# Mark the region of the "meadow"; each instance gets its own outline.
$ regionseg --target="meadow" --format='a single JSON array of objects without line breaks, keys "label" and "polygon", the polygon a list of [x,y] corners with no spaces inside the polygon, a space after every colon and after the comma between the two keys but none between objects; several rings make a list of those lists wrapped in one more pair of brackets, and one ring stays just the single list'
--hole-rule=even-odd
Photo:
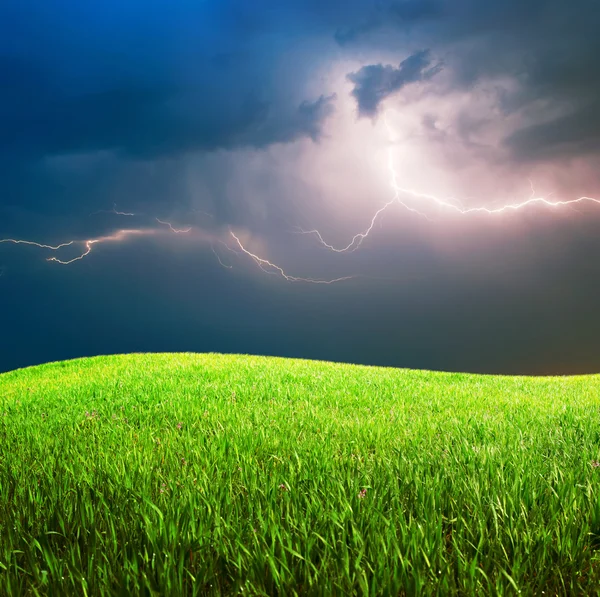
[{"label": "meadow", "polygon": [[275,358],[206,354],[141,354],[73,360],[0,374],[0,595],[384,595],[597,595],[600,582],[600,376],[537,378],[438,373]]}]

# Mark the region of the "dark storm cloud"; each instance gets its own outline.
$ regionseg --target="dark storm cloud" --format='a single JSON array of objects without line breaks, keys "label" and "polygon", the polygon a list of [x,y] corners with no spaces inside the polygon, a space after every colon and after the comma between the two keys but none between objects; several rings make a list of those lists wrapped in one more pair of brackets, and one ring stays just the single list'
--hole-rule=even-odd
[{"label": "dark storm cloud", "polygon": [[[32,10],[34,3],[7,0],[0,15],[6,27],[0,46],[0,68],[4,88],[9,90],[2,99],[2,146],[35,147],[40,151],[88,151],[95,148],[115,148],[133,155],[167,155],[190,151],[265,145],[319,135],[323,120],[306,123],[299,108],[302,101],[315,102],[321,93],[294,98],[310,74],[308,70],[297,77],[277,81],[272,67],[280,50],[310,36],[335,39],[344,52],[362,46],[406,53],[407,47],[430,47],[434,56],[443,57],[453,88],[470,89],[482,80],[500,76],[512,77],[519,88],[499,98],[500,108],[508,114],[526,108],[539,100],[565,107],[559,119],[568,116],[581,128],[590,128],[581,144],[568,140],[571,156],[596,151],[588,136],[600,134],[596,119],[589,120],[590,105],[600,92],[600,35],[600,5],[594,0],[567,3],[557,0],[505,0],[487,3],[476,0],[380,0],[372,4],[359,0],[320,2],[316,0],[258,0],[250,4],[236,0],[197,5],[181,0],[165,11],[158,2],[132,3],[125,9],[114,0],[97,7],[66,1],[60,10]],[[354,92],[362,114],[373,114],[382,99],[401,88],[409,75],[375,62],[353,75],[361,77]],[[508,145],[519,159],[536,159],[536,145],[523,134],[512,137]],[[523,129],[542,123],[524,118]],[[566,144],[558,137],[555,142],[562,152]]]},{"label": "dark storm cloud", "polygon": [[[3,91],[0,101],[0,156],[30,161],[43,156],[108,150],[134,157],[176,157],[186,152],[243,147],[264,147],[274,143],[287,143],[304,136],[318,141],[324,120],[332,111],[334,98],[316,93],[303,95],[305,72],[282,82],[272,70],[280,48],[285,46],[285,36],[263,49],[259,38],[274,31],[268,11],[252,11],[253,19],[239,19],[242,7],[229,2],[229,12],[221,6],[195,5],[184,1],[175,3],[167,10],[156,2],[132,2],[126,8],[111,0],[99,7],[66,1],[60,9],[32,11],[27,4],[9,0],[0,10],[0,81]],[[284,9],[277,18],[277,23],[286,22]],[[294,35],[294,23],[289,23],[286,29]]]},{"label": "dark storm cloud", "polygon": [[377,113],[380,103],[389,96],[399,91],[408,84],[429,79],[441,69],[440,64],[429,68],[432,62],[429,50],[423,50],[413,54],[401,62],[397,69],[390,65],[377,64],[364,66],[357,73],[351,73],[346,77],[355,84],[352,94],[358,102],[359,115],[364,116],[373,116]]},{"label": "dark storm cloud", "polygon": [[315,140],[319,138],[322,122],[332,111],[333,97],[322,97],[314,102],[306,101],[282,114],[272,118],[270,102],[262,100],[251,93],[241,98],[230,99],[211,94],[210,89],[183,89],[162,87],[148,88],[130,86],[89,94],[71,99],[49,101],[22,114],[5,114],[1,143],[3,151],[10,152],[17,150],[44,155],[101,151],[105,150],[146,157],[175,157],[183,152],[245,146],[263,147],[276,142],[290,142],[302,136],[308,136]]},{"label": "dark storm cloud", "polygon": [[335,93],[328,96],[321,95],[315,102],[304,100],[289,117],[282,118],[280,122],[270,124],[266,123],[262,130],[262,135],[258,134],[253,138],[253,145],[258,147],[277,142],[285,143],[305,135],[317,143],[321,136],[322,123],[334,112],[335,108],[334,104],[337,97]]}]

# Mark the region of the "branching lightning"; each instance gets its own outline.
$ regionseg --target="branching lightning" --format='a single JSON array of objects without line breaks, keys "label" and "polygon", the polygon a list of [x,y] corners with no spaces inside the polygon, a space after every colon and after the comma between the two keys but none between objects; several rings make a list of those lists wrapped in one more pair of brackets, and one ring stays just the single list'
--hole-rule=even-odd
[{"label": "branching lightning", "polygon": [[[82,260],[88,256],[96,246],[105,243],[116,243],[121,242],[130,237],[137,236],[149,236],[157,234],[161,231],[154,228],[142,228],[138,229],[121,229],[113,233],[96,238],[80,240],[71,240],[55,245],[47,244],[29,240],[8,238],[4,239],[0,239],[0,243],[33,246],[44,250],[57,251],[67,247],[81,245],[83,251],[78,255],[69,259],[64,259],[54,256],[46,258],[46,261],[53,262],[63,265],[69,265]],[[169,228],[171,232],[176,234],[187,233],[191,231],[192,227],[184,229],[177,229],[169,222],[156,218],[157,222]],[[141,215],[136,213],[116,211],[116,203],[112,210],[100,210],[89,215],[100,213],[113,213],[120,216],[132,216]]]},{"label": "branching lightning", "polygon": [[261,270],[268,274],[278,274],[288,281],[293,282],[304,282],[316,284],[332,284],[338,282],[355,278],[357,276],[346,276],[330,280],[326,280],[307,278],[303,278],[289,275],[279,266],[265,259],[260,257],[246,249],[238,237],[230,229],[230,234],[236,242],[242,252],[251,257],[257,264]]},{"label": "branching lightning", "polygon": [[[398,205],[406,210],[430,221],[431,208],[435,207],[464,216],[481,213],[489,216],[522,209],[538,204],[548,208],[556,208],[566,206],[573,208],[577,204],[587,202],[600,205],[600,199],[584,196],[570,200],[549,200],[550,195],[545,197],[537,196],[531,182],[531,195],[525,201],[508,203],[497,207],[488,207],[482,206],[465,208],[456,198],[445,198],[401,186],[398,181],[398,174],[394,165],[393,142],[395,135],[385,113],[384,120],[389,136],[390,142],[387,154],[387,167],[392,194],[391,198],[376,210],[365,230],[354,235],[346,246],[336,247],[326,241],[317,229],[309,230],[298,229],[299,233],[316,237],[320,245],[335,253],[349,253],[357,250],[371,233],[384,212],[393,206]],[[28,240],[10,238],[0,239],[0,243],[32,246],[49,251],[57,252],[71,246],[81,247],[80,254],[69,259],[50,256],[45,260],[63,265],[69,265],[84,259],[99,245],[105,243],[119,243],[131,237],[149,236],[171,232],[177,235],[189,233],[193,230],[198,233],[195,237],[208,242],[219,264],[226,269],[232,269],[233,265],[224,261],[215,249],[215,243],[219,243],[236,256],[246,255],[252,259],[263,273],[280,277],[289,282],[301,282],[313,284],[331,284],[355,278],[357,276],[345,276],[332,279],[322,279],[298,277],[289,274],[280,266],[250,251],[230,228],[226,237],[221,233],[203,230],[197,227],[177,228],[171,223],[145,214],[146,218],[156,221],[161,227],[152,222],[152,227],[133,229],[121,229],[104,236],[82,240],[71,240],[56,245],[46,244]],[[90,215],[108,213],[123,217],[143,216],[143,214],[119,211],[114,203],[112,210],[99,210]],[[212,214],[194,209],[208,217],[213,218]],[[4,272],[4,268],[0,266],[0,277]],[[234,249],[229,244],[233,239]]]},{"label": "branching lightning", "polygon": [[56,257],[50,257],[46,260],[54,262],[64,265],[67,265],[83,259],[90,254],[94,245],[110,242],[119,242],[131,236],[144,236],[156,234],[156,230],[146,229],[124,229],[116,232],[116,233],[95,239],[90,239],[83,241],[71,241],[71,243],[78,242],[82,243],[86,250],[80,255],[69,260],[62,260]]},{"label": "branching lightning", "polygon": [[[465,208],[449,200],[430,194],[403,187],[398,184],[398,176],[394,167],[393,150],[391,144],[388,150],[388,169],[390,173],[390,184],[394,194],[392,198],[375,212],[367,228],[353,237],[348,245],[338,248],[326,242],[318,230],[307,230],[299,229],[299,233],[316,236],[321,245],[331,251],[339,253],[356,251],[370,234],[377,220],[381,214],[394,204],[398,204],[413,213],[430,220],[426,214],[413,207],[408,205],[402,200],[402,196],[408,196],[416,199],[425,200],[440,207],[451,210],[461,215],[467,215],[481,213],[492,215],[500,214],[511,210],[515,211],[536,204],[541,204],[549,208],[567,206],[572,207],[576,204],[588,202],[600,205],[600,200],[592,197],[582,196],[576,199],[551,201],[546,197],[535,196],[533,185],[530,180],[532,194],[527,200],[516,203],[508,203],[496,208],[490,208],[481,206]],[[392,142],[394,133],[385,113],[383,118]]]},{"label": "branching lightning", "polygon": [[93,239],[81,240],[73,240],[56,245],[50,245],[27,240],[13,239],[0,239],[0,243],[7,243],[27,245],[49,250],[57,251],[65,247],[76,245],[81,245],[85,248],[81,254],[71,259],[65,260],[53,256],[46,259],[47,261],[54,262],[64,265],[68,265],[81,260],[89,255],[96,244],[122,241],[128,237],[133,236],[146,236],[156,234],[157,230],[147,229],[122,229],[112,234]]},{"label": "branching lightning", "polygon": [[79,256],[69,260],[62,260],[58,258],[54,257],[47,258],[47,261],[53,261],[63,265],[68,265],[76,261],[82,260],[84,258],[91,252],[93,244],[97,243],[99,239],[93,239],[91,240],[83,241],[86,250]]}]

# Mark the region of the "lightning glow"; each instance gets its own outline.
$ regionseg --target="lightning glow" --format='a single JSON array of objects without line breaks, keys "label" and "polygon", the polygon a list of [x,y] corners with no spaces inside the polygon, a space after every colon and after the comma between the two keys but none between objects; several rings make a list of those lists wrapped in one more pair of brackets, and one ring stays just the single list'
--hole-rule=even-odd
[{"label": "lightning glow", "polygon": [[[384,120],[390,142],[387,153],[387,168],[389,175],[389,182],[392,192],[391,198],[376,210],[365,230],[354,235],[348,244],[342,247],[336,247],[326,241],[317,229],[309,230],[298,229],[298,233],[315,236],[323,247],[335,253],[348,253],[357,250],[372,232],[377,222],[388,209],[395,205],[430,221],[431,207],[465,216],[481,213],[489,216],[522,209],[538,204],[548,208],[571,207],[586,202],[600,205],[600,199],[584,196],[570,200],[551,200],[549,195],[545,197],[537,196],[530,180],[531,192],[529,198],[521,202],[510,202],[498,207],[479,206],[466,208],[460,201],[454,198],[445,198],[413,189],[401,186],[394,162],[393,142],[396,136],[385,113]],[[157,226],[137,229],[122,229],[100,237],[82,240],[72,240],[54,245],[27,240],[10,238],[0,239],[0,243],[33,246],[44,250],[56,252],[71,246],[81,246],[80,255],[67,259],[52,255],[45,260],[67,266],[84,259],[98,246],[104,243],[119,243],[131,237],[147,236],[171,232],[177,235],[190,233],[193,229],[198,233],[196,237],[208,242],[220,266],[231,270],[234,265],[225,262],[215,248],[215,243],[219,243],[236,256],[245,255],[251,258],[263,273],[280,277],[289,282],[301,282],[313,284],[331,284],[355,278],[358,276],[345,276],[332,279],[307,278],[290,275],[280,266],[252,252],[246,248],[238,236],[230,229],[225,243],[223,237],[196,227],[176,228],[172,223],[156,218],[150,218],[169,230]],[[128,217],[143,215],[130,212],[118,211],[115,203],[112,210],[99,210],[90,215],[105,213]],[[195,209],[193,210],[213,218],[209,213]],[[235,244],[233,249],[229,244],[232,238]],[[4,274],[4,269],[0,267],[0,275]]]},{"label": "lightning glow", "polygon": [[551,201],[547,197],[535,196],[533,185],[529,180],[532,192],[530,197],[525,201],[513,203],[508,203],[496,208],[490,208],[482,206],[467,208],[458,205],[451,199],[444,199],[435,195],[400,186],[398,182],[398,176],[394,166],[393,151],[391,144],[395,135],[385,113],[384,122],[390,137],[390,146],[388,150],[388,168],[390,176],[390,185],[394,194],[392,198],[376,211],[367,228],[362,232],[357,233],[346,246],[337,248],[326,242],[320,232],[316,229],[308,230],[299,229],[300,234],[315,235],[321,245],[331,251],[339,253],[351,252],[357,250],[365,239],[369,236],[379,216],[391,206],[397,204],[409,211],[430,220],[427,214],[407,204],[402,200],[402,196],[409,196],[416,199],[425,200],[438,206],[455,212],[462,216],[479,213],[494,215],[509,211],[516,211],[535,204],[539,204],[551,208],[567,206],[572,207],[577,204],[587,202],[594,203],[600,205],[600,200],[589,196],[582,196],[576,199]]},{"label": "lightning glow", "polygon": [[[324,280],[308,278],[303,278],[289,275],[279,266],[265,259],[260,257],[246,249],[238,237],[230,229],[230,234],[236,242],[242,252],[251,257],[257,264],[261,270],[268,274],[278,274],[286,280],[290,282],[303,282],[317,284],[331,284],[355,278],[357,276],[347,276],[328,280]],[[271,268],[270,272],[267,268]]]}]

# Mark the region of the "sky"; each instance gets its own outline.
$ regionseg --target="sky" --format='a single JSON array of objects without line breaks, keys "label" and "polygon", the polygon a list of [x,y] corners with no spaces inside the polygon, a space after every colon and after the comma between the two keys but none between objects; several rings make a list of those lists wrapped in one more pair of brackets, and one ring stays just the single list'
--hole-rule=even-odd
[{"label": "sky", "polygon": [[55,360],[114,353],[175,351],[246,353],[412,368],[506,374],[566,374],[600,372],[600,42],[600,4],[595,0],[373,0],[203,0],[143,1],[3,0],[0,11],[0,372]]}]

